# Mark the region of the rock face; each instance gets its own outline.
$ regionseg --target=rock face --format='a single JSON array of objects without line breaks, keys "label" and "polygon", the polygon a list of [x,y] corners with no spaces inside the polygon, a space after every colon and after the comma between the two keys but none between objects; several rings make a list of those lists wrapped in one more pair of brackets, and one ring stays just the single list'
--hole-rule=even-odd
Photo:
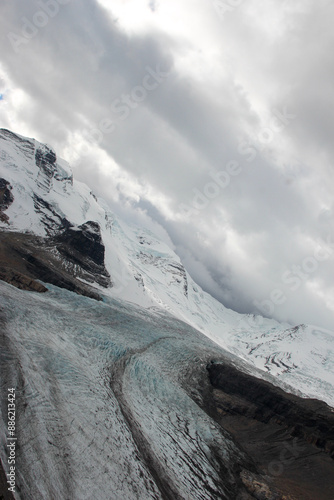
[{"label": "rock face", "polygon": [[0,178],[0,210],[6,210],[11,204],[14,200],[14,198],[11,192],[12,187],[11,186],[9,182],[2,178]]},{"label": "rock face", "polygon": [[3,213],[11,204],[14,200],[14,198],[11,191],[12,187],[9,182],[2,178],[0,178],[0,220],[7,223],[8,221],[8,217],[7,215]]},{"label": "rock face", "polygon": [[39,172],[37,180],[37,184],[39,188],[48,193],[52,187],[52,183],[54,175],[56,168],[55,163],[57,158],[55,152],[50,148],[44,145],[44,151],[42,148],[38,148],[35,153],[35,160],[36,164],[39,168]]},{"label": "rock face", "polygon": [[184,266],[180,263],[171,263],[173,264],[169,264],[172,273],[173,279],[176,283],[184,285],[183,286],[183,292],[186,298],[187,296],[188,298],[188,282],[186,272]]},{"label": "rock face", "polygon": [[41,215],[41,221],[42,219],[45,229],[46,234],[51,237],[58,234],[60,230],[69,225],[69,223],[66,218],[61,216],[54,207],[43,198],[34,193],[33,199],[35,212]]},{"label": "rock face", "polygon": [[[89,221],[77,227],[69,226],[57,239],[60,243],[57,247],[62,251],[67,252],[75,260],[89,259],[99,266],[104,266],[104,257],[105,249],[102,240],[99,224],[93,221]],[[61,245],[63,242],[64,246]]]},{"label": "rock face", "polygon": [[28,276],[7,267],[0,267],[0,279],[14,286],[19,289],[38,292],[42,293],[47,291],[47,288],[40,283],[33,279]]},{"label": "rock face", "polygon": [[[243,373],[230,366],[211,364],[208,368],[211,384],[217,389],[225,393],[222,409],[228,413],[242,415],[265,423],[274,422],[290,428],[293,435],[303,438],[326,452],[334,459],[334,414],[329,409],[328,405],[317,400],[304,400],[296,396],[289,394],[265,381]],[[217,393],[217,399],[218,405],[220,399]]]},{"label": "rock face", "polygon": [[[326,403],[317,400],[305,399],[286,393],[268,382],[242,372],[229,364],[218,362],[212,362],[207,367],[212,388],[212,399],[206,403],[212,410],[218,423],[231,433],[237,442],[249,455],[254,461],[262,477],[245,473],[242,477],[244,483],[256,498],[277,499],[330,500],[334,499],[334,485],[331,478],[334,468],[334,414]],[[269,493],[263,485],[263,478],[267,479],[272,486]],[[287,496],[276,496],[276,489]]]},{"label": "rock face", "polygon": [[87,272],[86,280],[91,281],[95,280],[102,286],[107,287],[111,284],[109,274],[105,268],[104,264],[105,248],[102,241],[100,228],[97,222],[89,221],[79,226],[73,226],[69,225],[65,231],[55,238],[55,243],[59,252],[69,261],[80,266],[82,270]]},{"label": "rock face", "polygon": [[39,237],[26,233],[22,234],[13,232],[0,232],[0,261],[2,265],[0,269],[0,279],[24,290],[44,291],[46,290],[44,286],[35,281],[40,280],[91,298],[100,301],[101,297],[94,288],[82,283],[81,279],[89,277],[91,281],[94,281],[91,275],[87,271],[83,271],[80,266],[66,259],[55,249],[53,241],[48,238]]}]

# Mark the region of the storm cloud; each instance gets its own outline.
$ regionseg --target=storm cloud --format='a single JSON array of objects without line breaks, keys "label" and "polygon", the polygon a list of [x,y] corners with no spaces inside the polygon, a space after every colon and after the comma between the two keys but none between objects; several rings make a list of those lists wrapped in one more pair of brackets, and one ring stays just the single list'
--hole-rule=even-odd
[{"label": "storm cloud", "polygon": [[310,0],[293,2],[273,0],[264,3],[257,1],[170,1],[115,0],[110,7],[108,1],[48,0],[2,0],[0,7],[1,21],[0,112],[1,126],[48,143],[71,164],[76,178],[85,182],[127,220],[148,226],[173,246],[194,279],[206,290],[227,306],[241,312],[261,313],[281,321],[316,324],[333,330],[334,308],[333,146],[334,64],[332,54],[334,35],[332,28],[334,6],[332,2]]}]

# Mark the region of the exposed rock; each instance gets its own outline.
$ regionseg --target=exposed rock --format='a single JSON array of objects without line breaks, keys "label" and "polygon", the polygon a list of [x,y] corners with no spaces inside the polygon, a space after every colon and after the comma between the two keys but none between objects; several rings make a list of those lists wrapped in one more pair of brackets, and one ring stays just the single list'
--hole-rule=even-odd
[{"label": "exposed rock", "polygon": [[142,274],[140,272],[136,271],[134,271],[134,277],[135,279],[138,283],[140,287],[145,288],[145,286]]},{"label": "exposed rock", "polygon": [[56,168],[55,161],[56,163],[56,155],[54,151],[46,146],[44,146],[44,149],[38,148],[35,153],[35,163],[40,169],[38,174],[37,181],[37,185],[46,192],[50,192],[54,175]]},{"label": "exposed rock", "polygon": [[86,280],[98,282],[102,286],[107,287],[111,285],[110,276],[105,267],[104,262],[105,248],[101,236],[100,228],[97,222],[89,221],[79,226],[68,226],[60,235],[55,238],[55,243],[59,252],[74,264],[78,264],[82,270],[87,272]]},{"label": "exposed rock", "polygon": [[86,257],[90,259],[98,265],[104,265],[104,257],[105,249],[102,240],[99,224],[93,221],[89,221],[77,227],[70,226],[58,237],[58,241],[66,243],[68,246],[68,252],[70,248],[74,254],[76,253],[83,257]]},{"label": "exposed rock", "polygon": [[240,476],[252,498],[260,500],[332,500],[334,496],[334,485],[332,479],[334,472],[334,414],[326,403],[317,400],[305,399],[289,394],[267,382],[242,372],[230,364],[221,362],[211,362],[207,366],[211,388],[206,388],[203,400],[204,409],[225,429],[232,434],[239,446],[243,448],[256,465],[258,471],[255,475],[245,470]]},{"label": "exposed rock", "polygon": [[97,203],[98,200],[95,194],[91,191],[90,194],[94,199]]},{"label": "exposed rock", "polygon": [[0,267],[0,279],[20,289],[42,293],[47,291],[47,288],[40,283],[33,279],[28,276],[7,267]]},{"label": "exposed rock", "polygon": [[150,241],[146,238],[143,236],[138,236],[138,240],[141,245],[146,245],[150,246],[151,245],[151,241]]},{"label": "exposed rock", "polygon": [[0,211],[0,221],[5,223],[8,224],[9,224],[9,217],[5,214]]},{"label": "exposed rock", "polygon": [[36,274],[42,281],[53,284],[57,286],[74,292],[80,295],[86,296],[98,300],[102,300],[99,294],[91,290],[76,279],[69,273],[64,272],[62,269],[57,268],[56,261],[43,260],[31,254],[26,254],[25,258],[27,262],[27,268],[32,274]]},{"label": "exposed rock", "polygon": [[3,213],[11,204],[14,200],[14,198],[11,191],[12,187],[9,182],[2,178],[0,178],[0,221],[8,224],[9,222],[9,218],[7,214]]},{"label": "exposed rock", "polygon": [[[290,428],[293,436],[301,437],[324,451],[334,458],[334,415],[327,404],[321,401],[308,399],[304,400],[296,396],[289,394],[265,381],[241,372],[235,368],[227,365],[213,363],[208,366],[211,385],[224,393],[222,404],[222,410],[228,413],[242,415],[258,420],[264,423],[273,422]],[[219,398],[219,393],[217,393],[217,403]]]},{"label": "exposed rock", "polygon": [[58,231],[62,230],[69,225],[69,223],[66,218],[62,217],[55,209],[52,205],[42,198],[35,193],[33,198],[35,211],[40,214],[43,224],[48,236],[53,236],[60,233]]},{"label": "exposed rock", "polygon": [[250,494],[257,500],[296,500],[296,498],[290,495],[284,495],[278,491],[274,488],[272,488],[265,482],[261,476],[252,473],[244,470],[240,475],[242,481],[245,486]]},{"label": "exposed rock", "polygon": [[14,198],[11,191],[12,187],[9,182],[2,178],[0,178],[0,211],[6,210],[11,204],[14,200]]},{"label": "exposed rock", "polygon": [[44,146],[45,150],[40,149],[40,148],[36,150],[35,157],[36,164],[41,170],[45,170],[46,172],[53,171],[54,167],[52,166],[55,164],[56,160],[56,154],[52,149],[47,147],[48,146]]},{"label": "exposed rock", "polygon": [[168,264],[171,269],[173,276],[173,280],[178,283],[181,284],[182,282],[183,286],[184,294],[188,299],[188,282],[186,273],[185,269],[183,265],[178,263],[174,263],[172,264]]},{"label": "exposed rock", "polygon": [[81,282],[76,276],[80,277],[85,274],[80,270],[79,266],[74,270],[73,265],[69,263],[56,252],[51,240],[26,233],[22,233],[6,232],[2,231],[0,241],[0,260],[6,268],[6,276],[13,274],[12,279],[18,283],[17,275],[24,276],[29,280],[38,280],[58,286],[88,297],[98,300],[102,300],[100,295],[91,287]]},{"label": "exposed rock", "polygon": [[[73,173],[70,167],[67,163],[62,160],[62,167],[60,164],[58,159],[56,165],[56,170],[54,174],[54,179],[63,183],[64,187],[68,184],[73,185]],[[66,165],[66,170],[64,167],[64,162]]]}]

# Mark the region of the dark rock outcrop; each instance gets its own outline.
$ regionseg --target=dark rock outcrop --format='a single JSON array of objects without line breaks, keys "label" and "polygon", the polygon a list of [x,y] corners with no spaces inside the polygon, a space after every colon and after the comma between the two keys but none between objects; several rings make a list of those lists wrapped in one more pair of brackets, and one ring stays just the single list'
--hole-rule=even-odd
[{"label": "dark rock outcrop", "polygon": [[53,177],[56,170],[56,154],[52,149],[45,146],[44,150],[38,148],[35,153],[35,164],[39,167],[39,171],[37,179],[37,183],[40,188],[45,191],[49,192],[52,186]]},{"label": "dark rock outcrop", "polygon": [[9,221],[8,217],[4,212],[11,204],[14,200],[14,198],[11,191],[12,187],[9,182],[2,178],[0,178],[0,221],[7,223]]},{"label": "dark rock outcrop", "polygon": [[230,432],[239,446],[243,448],[255,465],[258,472],[242,471],[240,477],[252,498],[267,500],[293,499],[298,500],[332,500],[334,496],[334,484],[332,480],[334,472],[334,412],[325,402],[312,399],[302,398],[288,393],[266,381],[243,372],[229,363],[217,361],[207,364],[209,379],[209,386],[203,383],[203,408],[226,430]]},{"label": "dark rock outcrop", "polygon": [[26,275],[7,267],[0,267],[0,280],[4,281],[20,289],[25,290],[38,292],[43,293],[47,291],[46,287],[40,283]]},{"label": "dark rock outcrop", "polygon": [[40,169],[45,171],[46,172],[53,172],[54,168],[54,165],[56,161],[56,153],[50,148],[46,148],[46,151],[42,151],[41,149],[37,149],[35,154],[35,158],[36,164]]},{"label": "dark rock outcrop", "polygon": [[[57,239],[58,241],[65,244],[66,252],[76,259],[88,258],[98,265],[104,265],[104,259],[105,249],[102,240],[99,224],[93,221],[89,221],[77,227],[69,226]],[[60,249],[63,246],[58,245]]]},{"label": "dark rock outcrop", "polygon": [[169,264],[169,269],[170,267],[173,276],[173,280],[178,283],[183,285],[184,296],[185,295],[188,299],[188,284],[187,275],[184,266],[180,263],[175,263]]},{"label": "dark rock outcrop", "polygon": [[9,225],[9,217],[4,213],[0,211],[0,222],[3,222]]},{"label": "dark rock outcrop", "polygon": [[101,236],[100,228],[97,222],[89,221],[79,226],[74,226],[70,225],[59,235],[55,239],[55,245],[59,252],[69,261],[75,265],[79,265],[81,269],[87,273],[86,279],[89,281],[94,280],[102,286],[107,287],[111,284],[109,274],[106,269],[104,264],[105,248]]},{"label": "dark rock outcrop", "polygon": [[[72,263],[67,261],[58,254],[55,250],[52,240],[26,233],[22,233],[6,232],[2,231],[0,238],[0,260],[2,264],[3,271],[0,279],[8,282],[16,286],[22,280],[26,282],[38,280],[58,286],[88,297],[98,300],[102,300],[100,296],[93,287],[83,283],[78,278],[88,275],[82,271],[78,265],[76,269]],[[19,288],[30,289],[26,288],[19,286]]]},{"label": "dark rock outcrop", "polygon": [[58,266],[56,261],[49,260],[42,257],[31,254],[25,254],[24,258],[27,262],[27,268],[29,272],[43,281],[74,292],[80,295],[86,296],[98,300],[102,300],[99,294],[93,291],[79,281],[69,273],[65,271]]},{"label": "dark rock outcrop", "polygon": [[6,210],[11,204],[14,200],[14,198],[11,191],[12,187],[9,182],[2,178],[0,178],[0,211]]},{"label": "dark rock outcrop", "polygon": [[226,395],[219,398],[218,392],[216,397],[217,403],[221,402],[222,410],[232,415],[237,414],[266,423],[273,422],[291,429],[291,435],[301,437],[326,452],[334,459],[334,414],[326,403],[317,400],[305,399],[289,394],[265,381],[241,372],[232,366],[212,363],[208,368],[211,385]]},{"label": "dark rock outcrop", "polygon": [[35,193],[33,198],[34,204],[34,208],[36,212],[41,215],[42,222],[46,232],[49,236],[53,236],[59,234],[59,231],[64,230],[64,228],[69,226],[67,219],[60,215],[53,206],[41,197],[36,194]]}]

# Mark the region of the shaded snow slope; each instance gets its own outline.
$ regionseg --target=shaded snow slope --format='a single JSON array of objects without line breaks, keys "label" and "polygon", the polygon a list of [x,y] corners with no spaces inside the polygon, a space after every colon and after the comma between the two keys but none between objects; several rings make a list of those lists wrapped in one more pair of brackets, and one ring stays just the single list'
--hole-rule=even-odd
[{"label": "shaded snow slope", "polygon": [[290,390],[312,397],[320,398],[334,406],[334,372],[333,359],[334,333],[311,326],[282,324],[259,316],[242,315],[228,309],[201,289],[188,274],[177,255],[163,242],[147,230],[128,225],[112,213],[104,201],[96,198],[87,186],[75,180],[67,163],[57,157],[52,149],[32,139],[23,138],[3,129],[0,133],[0,175],[7,190],[7,204],[0,212],[0,229],[8,231],[29,231],[41,236],[50,238],[61,233],[68,226],[74,231],[90,220],[98,224],[105,249],[105,267],[111,278],[111,285],[107,290],[95,283],[96,287],[102,294],[130,302],[146,308],[159,307],[199,330],[219,345],[245,359],[248,363],[274,375],[278,385],[291,384]]}]

